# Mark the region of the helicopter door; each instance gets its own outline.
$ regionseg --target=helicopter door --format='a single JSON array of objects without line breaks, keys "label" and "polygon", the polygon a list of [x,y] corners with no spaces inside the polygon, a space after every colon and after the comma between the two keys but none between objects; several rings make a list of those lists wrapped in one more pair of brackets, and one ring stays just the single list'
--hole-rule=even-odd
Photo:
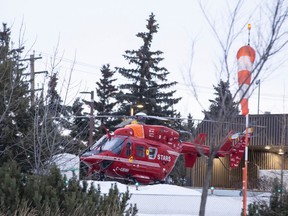
[{"label": "helicopter door", "polygon": [[125,152],[126,156],[128,156],[128,157],[132,155],[132,145],[130,141],[128,141],[126,145],[126,154]]},{"label": "helicopter door", "polygon": [[129,160],[129,162],[132,162],[134,159],[133,154],[132,143],[128,140],[126,145],[125,154]]}]

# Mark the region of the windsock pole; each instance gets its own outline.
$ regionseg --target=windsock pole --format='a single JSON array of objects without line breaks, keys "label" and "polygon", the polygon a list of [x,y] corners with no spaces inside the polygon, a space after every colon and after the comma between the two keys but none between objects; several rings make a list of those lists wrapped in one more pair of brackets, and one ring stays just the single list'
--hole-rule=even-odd
[{"label": "windsock pole", "polygon": [[247,114],[246,117],[246,127],[245,144],[245,165],[243,169],[243,215],[246,216],[247,214],[247,192],[248,170],[248,136],[249,118],[249,114]]},{"label": "windsock pole", "polygon": [[[245,144],[245,165],[243,175],[243,212],[244,214],[242,215],[246,216],[247,214],[247,197],[248,175],[248,136],[249,118],[249,112],[246,116],[246,127]],[[248,24],[248,46],[250,46],[250,36],[251,24]]]},{"label": "windsock pole", "polygon": [[248,100],[249,96],[248,92],[251,81],[251,73],[252,65],[255,59],[255,53],[254,49],[250,46],[250,32],[251,26],[252,25],[248,24],[248,45],[246,46],[241,47],[238,51],[237,55],[238,65],[238,77],[239,91],[241,95],[241,102],[240,100],[241,105],[242,113],[246,118],[246,124],[245,147],[245,165],[243,169],[243,187],[242,189],[243,193],[243,215],[246,216],[247,214],[247,196],[248,174],[248,141],[249,119],[249,113]]}]

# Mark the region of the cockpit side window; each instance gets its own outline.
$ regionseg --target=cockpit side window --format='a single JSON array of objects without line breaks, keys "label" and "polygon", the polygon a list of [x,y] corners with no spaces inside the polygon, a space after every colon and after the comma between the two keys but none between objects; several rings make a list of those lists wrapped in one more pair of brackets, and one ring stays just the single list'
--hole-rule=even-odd
[{"label": "cockpit side window", "polygon": [[148,158],[151,159],[155,159],[157,154],[157,148],[151,147],[149,147],[149,154]]},{"label": "cockpit side window", "polygon": [[130,156],[132,153],[132,145],[130,141],[128,141],[126,145],[126,156]]}]

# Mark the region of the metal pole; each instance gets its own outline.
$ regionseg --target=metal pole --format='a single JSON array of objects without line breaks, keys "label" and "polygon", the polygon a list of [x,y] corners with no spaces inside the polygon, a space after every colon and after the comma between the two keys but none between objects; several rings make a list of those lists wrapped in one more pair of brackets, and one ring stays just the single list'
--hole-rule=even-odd
[{"label": "metal pole", "polygon": [[249,118],[249,114],[247,114],[246,117],[246,127],[245,144],[245,166],[243,170],[243,215],[246,216],[247,214],[247,194],[248,176],[248,136]]},{"label": "metal pole", "polygon": [[260,100],[260,79],[256,81],[256,83],[258,86],[258,106],[257,113],[259,116],[259,112]]},{"label": "metal pole", "polygon": [[94,107],[93,109],[94,103],[94,91],[92,91],[90,92],[91,96],[90,109],[90,119],[89,134],[89,146],[92,146],[93,144],[93,139],[94,123]]},{"label": "metal pole", "polygon": [[35,91],[34,93],[35,85],[35,77],[34,62],[35,61],[34,58],[34,54],[33,54],[31,55],[30,56],[30,74],[31,90],[31,106],[34,106],[35,98],[34,100],[35,96]]},{"label": "metal pole", "polygon": [[90,94],[91,98],[90,104],[90,108],[89,125],[89,138],[88,142],[89,148],[93,143],[93,139],[94,123],[94,91],[86,92],[87,91],[83,92],[79,92],[85,94]]}]

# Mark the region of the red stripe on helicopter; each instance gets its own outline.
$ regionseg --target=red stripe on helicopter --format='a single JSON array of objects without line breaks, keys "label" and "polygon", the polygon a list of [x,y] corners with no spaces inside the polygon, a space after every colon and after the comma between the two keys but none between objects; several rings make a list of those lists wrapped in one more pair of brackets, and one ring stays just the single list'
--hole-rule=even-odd
[{"label": "red stripe on helicopter", "polygon": [[[100,159],[104,160],[117,161],[125,163],[129,163],[130,162],[131,164],[131,162],[128,158],[124,158],[112,156],[98,155],[92,155],[94,156],[90,156],[89,158],[94,159]],[[161,166],[157,163],[144,161],[138,160],[133,159],[132,163],[134,164],[144,165],[152,167],[159,167]]]}]

